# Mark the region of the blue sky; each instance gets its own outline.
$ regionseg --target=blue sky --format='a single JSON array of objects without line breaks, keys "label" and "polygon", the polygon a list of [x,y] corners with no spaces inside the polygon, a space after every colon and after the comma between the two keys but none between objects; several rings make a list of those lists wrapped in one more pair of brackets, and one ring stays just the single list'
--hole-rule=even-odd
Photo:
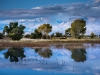
[{"label": "blue sky", "polygon": [[89,0],[0,0],[0,9],[6,10],[9,9],[29,9],[33,7],[41,6],[45,6],[59,4],[65,4],[70,3],[81,2],[85,2]]},{"label": "blue sky", "polygon": [[27,33],[32,32],[33,32],[33,30],[39,26],[44,23],[50,23],[53,27],[53,32],[57,32],[58,31],[64,33],[64,30],[70,27],[71,22],[76,19],[78,18],[82,18],[87,21],[87,34],[91,34],[89,33],[94,32],[97,34],[99,34],[100,32],[100,22],[99,24],[100,18],[100,0],[0,0],[0,33],[2,30],[4,25],[8,25],[12,20],[12,22],[17,21],[21,24],[25,25],[27,28],[25,30]]}]

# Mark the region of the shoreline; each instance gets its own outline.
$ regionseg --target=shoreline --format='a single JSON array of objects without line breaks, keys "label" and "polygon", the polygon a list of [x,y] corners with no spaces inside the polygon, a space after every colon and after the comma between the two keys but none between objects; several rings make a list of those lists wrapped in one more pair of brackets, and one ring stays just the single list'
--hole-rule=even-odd
[{"label": "shoreline", "polygon": [[0,40],[0,47],[49,47],[54,45],[58,45],[61,44],[59,45],[63,44],[66,45],[64,44],[70,45],[71,43],[72,46],[76,46],[78,43],[78,45],[83,44],[100,44],[100,39],[79,39],[75,40],[77,39],[65,40],[66,39],[62,40],[64,39],[58,40],[59,39],[52,40],[48,39],[50,40],[46,39],[47,40],[43,39],[39,39],[33,40],[34,39],[30,40],[22,40],[18,41],[6,40]]}]

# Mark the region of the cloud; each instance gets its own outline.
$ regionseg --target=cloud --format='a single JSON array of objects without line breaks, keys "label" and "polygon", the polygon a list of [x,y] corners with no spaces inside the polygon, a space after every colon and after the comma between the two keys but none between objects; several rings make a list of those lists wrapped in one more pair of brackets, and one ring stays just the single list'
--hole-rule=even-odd
[{"label": "cloud", "polygon": [[99,15],[100,9],[100,0],[94,0],[92,3],[92,0],[89,4],[89,2],[85,3],[77,3],[63,4],[59,4],[51,6],[46,6],[34,7],[31,9],[20,9],[6,10],[0,10],[0,17],[1,17],[0,19],[13,19],[11,18],[15,19],[28,18],[33,18],[46,16],[51,17],[51,16],[53,17],[54,15],[58,16],[59,14],[63,14],[66,18],[67,15],[77,16],[92,17],[97,17],[95,18],[100,17],[100,13]]},{"label": "cloud", "polygon": [[35,8],[31,8],[34,9],[43,9],[40,7],[33,7]]},{"label": "cloud", "polygon": [[100,0],[94,0],[94,3],[99,3],[100,1]]},{"label": "cloud", "polygon": [[[99,31],[100,26],[98,25],[100,25],[99,20],[100,22],[100,0],[91,0],[91,2],[87,2],[83,3],[79,2],[79,3],[61,4],[56,4],[52,6],[48,5],[50,6],[44,6],[34,7],[30,9],[20,9],[4,10],[0,10],[0,25],[1,29],[2,29],[4,25],[8,25],[10,23],[8,22],[14,21],[12,22],[17,21],[20,23],[18,24],[22,24],[26,26],[26,30],[25,28],[26,33],[33,32],[35,28],[39,28],[37,27],[44,23],[49,23],[53,26],[53,30],[51,31],[56,32],[58,31],[64,33],[65,29],[69,28],[74,19],[80,18],[84,18],[87,22],[87,34],[91,34],[89,33],[93,32],[97,34],[100,34],[100,29]],[[71,19],[73,20],[70,20]]]}]

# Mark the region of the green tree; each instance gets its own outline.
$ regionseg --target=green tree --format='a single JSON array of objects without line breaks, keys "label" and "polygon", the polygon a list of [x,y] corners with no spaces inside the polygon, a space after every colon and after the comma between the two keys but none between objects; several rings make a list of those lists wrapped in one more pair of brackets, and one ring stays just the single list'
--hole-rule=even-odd
[{"label": "green tree", "polygon": [[56,37],[60,37],[59,38],[63,36],[62,33],[56,32]]},{"label": "green tree", "polygon": [[53,32],[51,35],[51,38],[54,38],[55,36]]},{"label": "green tree", "polygon": [[71,56],[73,60],[74,58],[74,61],[78,62],[82,62],[86,61],[86,50],[84,49],[75,49],[72,51],[72,55]]},{"label": "green tree", "polygon": [[42,38],[42,33],[37,30],[39,29],[35,29],[34,32],[35,33],[31,33],[30,38],[33,39],[37,39],[38,37],[38,39]]},{"label": "green tree", "polygon": [[27,34],[23,36],[26,38],[30,38],[30,34]]},{"label": "green tree", "polygon": [[4,56],[5,58],[10,60],[10,62],[18,62],[20,57],[21,60],[22,59],[26,57],[26,55],[24,55],[24,49],[22,48],[9,48],[7,52],[4,53]]},{"label": "green tree", "polygon": [[71,24],[71,31],[70,31],[72,36],[76,38],[78,38],[81,34],[83,36],[85,34],[86,30],[86,21],[85,21],[82,19],[78,19],[76,20],[72,23]]},{"label": "green tree", "polygon": [[95,36],[96,35],[92,32],[90,35],[91,38],[94,38]]},{"label": "green tree", "polygon": [[70,34],[71,28],[69,28],[65,30],[65,34],[66,38],[67,36],[71,36],[71,32]]},{"label": "green tree", "polygon": [[32,39],[36,39],[36,34],[35,33],[31,33],[30,38]]},{"label": "green tree", "polygon": [[18,22],[10,22],[9,26],[5,26],[3,31],[4,35],[6,31],[8,37],[9,37],[13,40],[20,40],[23,36],[24,31],[25,27],[26,26],[20,25],[18,27]]},{"label": "green tree", "polygon": [[3,33],[0,33],[0,39],[3,39],[4,36]]},{"label": "green tree", "polygon": [[38,31],[42,33],[44,35],[48,36],[48,32],[49,34],[52,30],[52,26],[49,24],[44,24],[38,27]]}]

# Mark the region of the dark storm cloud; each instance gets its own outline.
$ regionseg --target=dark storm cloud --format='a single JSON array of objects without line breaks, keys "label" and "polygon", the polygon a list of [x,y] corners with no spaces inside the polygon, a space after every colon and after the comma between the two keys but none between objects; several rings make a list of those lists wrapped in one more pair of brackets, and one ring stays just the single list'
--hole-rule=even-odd
[{"label": "dark storm cloud", "polygon": [[61,5],[47,6],[35,7],[31,9],[27,10],[29,9],[22,9],[8,10],[0,10],[0,19],[10,19],[14,18],[14,19],[29,18],[35,18],[33,17],[37,18],[36,17],[48,16],[52,16],[56,15],[56,16],[60,14],[65,15],[78,16],[87,17],[91,17],[100,18],[100,0],[94,0],[93,2],[87,3],[77,3],[67,4]]}]

